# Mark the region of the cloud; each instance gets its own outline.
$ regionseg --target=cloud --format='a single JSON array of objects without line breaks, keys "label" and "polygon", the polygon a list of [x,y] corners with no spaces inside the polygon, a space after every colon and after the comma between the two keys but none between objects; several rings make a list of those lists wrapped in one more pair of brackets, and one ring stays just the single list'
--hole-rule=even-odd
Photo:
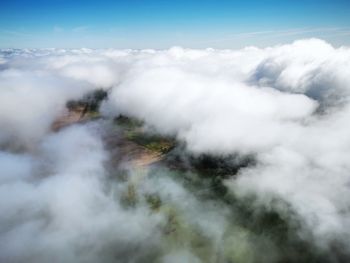
[{"label": "cloud", "polygon": [[211,40],[198,42],[198,44],[205,44],[225,42],[235,40],[241,40],[253,38],[257,36],[269,38],[283,37],[288,36],[296,36],[303,37],[307,36],[309,37],[317,35],[318,36],[325,36],[329,37],[334,36],[345,35],[348,30],[347,28],[335,27],[329,27],[313,28],[307,27],[305,28],[297,28],[278,30],[268,30],[260,31],[244,32],[233,34],[223,37]]},{"label": "cloud", "polygon": [[[155,227],[159,221],[156,216],[151,216],[142,207],[129,212],[123,209],[104,189],[103,185],[105,173],[103,163],[107,157],[101,142],[96,134],[86,127],[76,126],[46,137],[40,145],[35,160],[30,163],[33,167],[29,165],[25,156],[1,156],[7,167],[6,172],[11,172],[12,180],[2,177],[0,190],[2,214],[0,218],[1,234],[1,242],[0,257],[1,261],[12,261],[23,262],[29,259],[33,262],[46,262],[50,258],[57,262],[65,261],[70,262],[93,262],[101,258],[110,261],[113,255],[119,257],[125,253],[125,257],[136,258],[152,247],[152,242],[145,242],[151,235],[153,240],[157,240]],[[140,252],[134,256],[130,253],[134,249]],[[105,256],[99,256],[103,251],[107,251]],[[113,243],[113,252],[108,250]],[[27,176],[22,175],[27,169]],[[126,247],[118,244],[129,244]],[[142,228],[146,223],[147,229]],[[137,248],[141,244],[143,249]],[[40,175],[41,171],[46,172]]]},{"label": "cloud", "polygon": [[[253,260],[262,250],[271,252],[265,262],[283,260],[283,251],[271,236],[267,237],[249,231],[240,225],[240,209],[233,203],[203,199],[180,182],[181,176],[192,176],[191,180],[205,180],[196,178],[194,174],[172,177],[172,171],[157,169],[143,172],[114,170],[109,167],[109,154],[103,143],[104,132],[110,132],[107,119],[122,114],[142,120],[147,128],[164,135],[171,135],[184,145],[187,151],[194,155],[207,154],[215,156],[254,156],[256,162],[239,170],[237,174],[224,181],[236,202],[241,202],[255,211],[274,211],[290,224],[302,225],[296,231],[298,237],[327,255],[326,259],[338,256],[335,246],[344,255],[350,255],[348,243],[350,226],[349,199],[350,168],[347,157],[350,153],[349,128],[350,49],[346,47],[336,48],[319,39],[307,39],[284,45],[262,49],[250,47],[239,50],[196,50],[174,47],[168,50],[93,50],[87,49],[1,50],[0,55],[0,165],[2,169],[0,177],[0,227],[0,261],[33,262],[61,261],[70,262],[92,262],[101,261],[140,262],[144,260],[164,262],[201,262],[207,254],[216,262],[218,256],[236,262],[249,258]],[[107,120],[67,128],[54,133],[50,128],[55,119],[62,113],[68,100],[79,98],[98,87],[109,91],[109,98],[100,108]],[[156,214],[150,207],[148,199],[154,196],[165,202]],[[171,231],[174,224],[180,229],[178,239],[172,239]],[[134,206],[125,204],[125,198],[138,199]],[[192,244],[202,244],[201,249]]]},{"label": "cloud", "polygon": [[58,26],[54,26],[53,31],[55,33],[61,33],[65,31],[63,27]]},{"label": "cloud", "polygon": [[18,31],[8,30],[0,29],[0,32],[3,34],[12,36],[21,37],[30,37],[33,35],[24,32]]},{"label": "cloud", "polygon": [[77,33],[82,33],[87,32],[90,27],[88,26],[79,26],[74,28],[73,27],[72,32]]},{"label": "cloud", "polygon": [[[30,144],[34,141],[40,139],[42,135],[49,131],[51,124],[58,115],[63,112],[67,100],[79,97],[92,87],[85,84],[77,84],[73,81],[68,79],[58,77],[46,72],[41,71],[25,71],[14,69],[7,69],[0,72],[1,97],[0,114],[0,123],[2,128],[0,132],[0,143],[3,144],[14,141],[25,144]],[[73,85],[73,90],[70,89]]]}]

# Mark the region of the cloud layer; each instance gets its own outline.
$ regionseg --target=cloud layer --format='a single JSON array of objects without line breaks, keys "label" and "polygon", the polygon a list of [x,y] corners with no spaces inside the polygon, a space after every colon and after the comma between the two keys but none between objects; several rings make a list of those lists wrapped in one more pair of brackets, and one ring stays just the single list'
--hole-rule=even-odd
[{"label": "cloud layer", "polygon": [[[292,44],[262,49],[250,47],[240,50],[195,50],[176,47],[164,51],[146,50],[1,50],[0,55],[0,163],[2,169],[0,177],[0,244],[0,261],[28,262],[44,262],[57,258],[57,262],[91,262],[102,261],[139,262],[148,257],[164,262],[202,262],[202,258],[186,248],[157,250],[164,242],[161,229],[167,222],[167,215],[152,213],[145,200],[132,209],[123,208],[122,195],[130,186],[124,182],[113,182],[106,166],[109,156],[101,140],[101,132],[107,124],[103,122],[85,125],[75,125],[54,134],[50,128],[55,119],[65,110],[65,103],[100,87],[109,91],[109,98],[100,109],[107,118],[122,114],[143,120],[148,129],[174,137],[186,146],[186,150],[195,155],[210,154],[215,156],[252,155],[256,161],[254,165],[240,169],[238,175],[224,182],[233,195],[242,200],[253,197],[250,206],[276,212],[285,220],[302,223],[298,235],[322,250],[331,253],[335,246],[350,256],[348,242],[350,235],[350,167],[348,157],[350,153],[350,103],[350,49],[346,47],[335,48],[320,39],[298,40]],[[201,201],[172,179],[149,176],[138,185],[140,196],[156,194],[181,211],[181,217],[191,225],[196,225],[215,245],[218,252],[227,240],[225,233],[232,217],[229,206],[220,207]],[[139,176],[130,171],[130,181]],[[236,229],[232,232],[239,237],[242,233]],[[230,259],[239,261],[236,253]],[[231,239],[233,247],[238,242]]]}]

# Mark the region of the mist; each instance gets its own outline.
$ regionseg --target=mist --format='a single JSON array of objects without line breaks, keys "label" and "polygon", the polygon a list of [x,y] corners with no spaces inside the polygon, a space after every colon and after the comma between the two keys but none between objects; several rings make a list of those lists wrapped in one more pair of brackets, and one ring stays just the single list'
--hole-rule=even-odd
[{"label": "mist", "polygon": [[[9,49],[0,52],[0,262],[279,262],[344,262],[350,259],[350,163],[350,123],[350,47],[335,48],[321,39],[303,39],[290,44],[264,48],[248,47],[239,50],[191,49],[176,47],[167,50]],[[67,121],[57,126],[58,121],[71,113],[67,103],[82,100],[97,90],[107,94],[95,110],[85,108],[78,121]],[[145,140],[140,134],[159,138],[172,146],[161,154],[150,153],[157,145],[137,153]],[[133,121],[122,124],[123,117]]]}]

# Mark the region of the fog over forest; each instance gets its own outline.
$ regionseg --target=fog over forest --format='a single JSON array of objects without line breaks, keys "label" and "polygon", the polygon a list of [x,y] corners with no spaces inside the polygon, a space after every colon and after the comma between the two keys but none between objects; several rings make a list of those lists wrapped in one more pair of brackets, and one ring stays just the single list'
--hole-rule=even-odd
[{"label": "fog over forest", "polygon": [[250,262],[348,262],[350,256],[350,47],[336,48],[321,39],[304,39],[288,44],[265,48],[247,47],[239,50],[170,48],[166,50],[68,49],[0,49],[0,262],[166,262],[220,262],[225,263]]}]

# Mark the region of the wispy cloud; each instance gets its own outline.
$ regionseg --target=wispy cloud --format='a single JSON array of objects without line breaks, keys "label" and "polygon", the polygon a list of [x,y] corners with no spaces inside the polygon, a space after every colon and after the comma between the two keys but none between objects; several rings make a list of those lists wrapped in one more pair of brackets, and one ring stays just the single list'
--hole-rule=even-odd
[{"label": "wispy cloud", "polygon": [[53,30],[55,34],[56,33],[60,33],[65,31],[63,27],[58,26],[54,26]]},{"label": "wispy cloud", "polygon": [[77,33],[82,33],[88,31],[90,27],[88,26],[79,26],[74,28],[70,31]]},{"label": "wispy cloud", "polygon": [[53,32],[56,33],[60,33],[64,32],[69,33],[82,33],[86,32],[91,28],[88,26],[79,26],[71,28],[65,28],[61,26],[57,25],[56,24],[53,28]]},{"label": "wispy cloud", "polygon": [[244,39],[256,37],[258,36],[263,37],[271,37],[271,38],[287,36],[294,36],[292,35],[298,36],[315,33],[322,35],[328,34],[332,33],[336,35],[345,35],[350,34],[350,30],[342,28],[335,27],[333,28],[329,27],[324,28],[297,28],[281,30],[267,30],[261,31],[245,32],[233,34],[222,38],[218,38],[206,41],[202,41],[199,43],[215,43],[238,39]]},{"label": "wispy cloud", "polygon": [[350,28],[346,28],[348,29],[344,29],[340,30],[337,32],[331,35],[328,35],[332,37],[341,36],[350,36]]},{"label": "wispy cloud", "polygon": [[8,30],[4,29],[0,29],[0,33],[5,35],[9,35],[19,37],[28,37],[32,36],[32,35],[25,32],[20,31]]}]

